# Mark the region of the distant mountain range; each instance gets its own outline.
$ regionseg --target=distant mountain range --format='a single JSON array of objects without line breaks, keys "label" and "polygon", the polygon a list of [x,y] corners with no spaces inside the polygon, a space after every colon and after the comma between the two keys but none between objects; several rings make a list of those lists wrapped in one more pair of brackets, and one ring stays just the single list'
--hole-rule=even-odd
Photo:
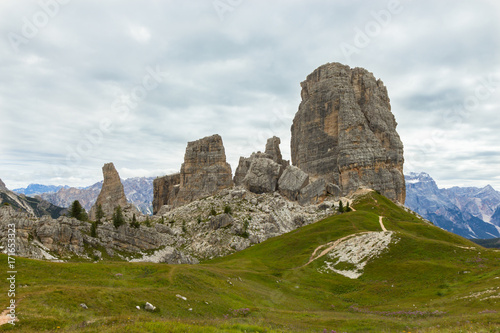
[{"label": "distant mountain range", "polygon": [[467,238],[478,239],[496,238],[500,237],[500,192],[496,191],[489,185],[482,188],[472,187],[454,187],[446,189],[440,189],[432,177],[426,173],[412,173],[405,175],[406,187],[406,200],[405,205],[443,229],[447,230]]},{"label": "distant mountain range", "polygon": [[22,211],[27,213],[33,217],[40,217],[44,215],[49,215],[53,218],[57,218],[63,214],[67,212],[67,209],[60,207],[56,206],[45,200],[39,197],[29,197],[23,194],[18,194],[12,191],[10,192],[0,178],[0,205],[6,205],[11,206],[18,211]]},{"label": "distant mountain range", "polygon": [[13,189],[12,191],[19,194],[23,194],[27,196],[32,196],[41,194],[46,193],[57,192],[59,189],[64,188],[69,188],[69,186],[62,186],[48,185],[34,184],[30,184],[25,188],[21,188]]},{"label": "distant mountain range", "polygon": [[[78,188],[66,186],[56,186],[35,184],[31,184],[25,188],[20,188],[13,191],[20,194],[31,195],[40,195],[41,198],[57,206],[67,208],[77,199],[88,212],[97,199],[102,187],[102,181],[83,188]],[[127,200],[136,206],[143,214],[152,215],[153,187],[153,183],[154,177],[138,177],[122,180],[122,182]]]}]

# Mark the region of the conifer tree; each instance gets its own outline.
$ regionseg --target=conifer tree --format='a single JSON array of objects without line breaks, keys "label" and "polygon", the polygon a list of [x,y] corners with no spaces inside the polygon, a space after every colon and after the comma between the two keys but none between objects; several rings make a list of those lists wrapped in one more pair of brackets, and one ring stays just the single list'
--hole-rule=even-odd
[{"label": "conifer tree", "polygon": [[344,209],[343,204],[341,200],[339,200],[339,212],[342,213],[344,212]]},{"label": "conifer tree", "polygon": [[85,211],[77,199],[72,204],[69,211],[70,217],[76,218],[77,219],[81,221],[84,221],[88,219],[87,215]]},{"label": "conifer tree", "polygon": [[116,227],[114,228],[118,228],[122,225],[126,223],[125,222],[120,204],[115,209],[115,210],[112,217],[113,223],[113,225]]},{"label": "conifer tree", "polygon": [[97,207],[96,214],[97,223],[101,224],[101,220],[105,215],[101,205],[100,203]]}]

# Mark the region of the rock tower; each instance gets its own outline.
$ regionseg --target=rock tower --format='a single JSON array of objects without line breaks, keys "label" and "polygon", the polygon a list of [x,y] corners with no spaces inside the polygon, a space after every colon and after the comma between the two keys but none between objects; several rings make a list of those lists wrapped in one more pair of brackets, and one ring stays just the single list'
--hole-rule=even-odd
[{"label": "rock tower", "polygon": [[233,187],[231,166],[227,163],[222,138],[216,134],[196,141],[188,142],[182,166],[179,174],[169,175],[158,178],[154,181],[154,191],[153,212],[156,214],[163,205],[169,205],[173,207],[180,206],[201,198],[213,195],[223,189]]},{"label": "rock tower", "polygon": [[298,167],[314,178],[321,178],[340,187],[344,196],[363,186],[377,190],[392,200],[405,203],[405,185],[403,171],[403,145],[396,130],[397,124],[391,110],[390,102],[386,88],[381,80],[376,80],[373,74],[362,68],[354,68],[338,63],[328,63],[316,69],[301,84],[301,102],[291,128],[291,146],[292,164]]},{"label": "rock tower", "polygon": [[100,204],[107,219],[111,218],[116,207],[119,205],[124,209],[128,205],[123,186],[118,173],[113,163],[107,163],[102,168],[104,179],[101,191],[99,194],[95,204],[91,207],[90,216],[91,220],[96,220],[96,214],[98,205]]}]

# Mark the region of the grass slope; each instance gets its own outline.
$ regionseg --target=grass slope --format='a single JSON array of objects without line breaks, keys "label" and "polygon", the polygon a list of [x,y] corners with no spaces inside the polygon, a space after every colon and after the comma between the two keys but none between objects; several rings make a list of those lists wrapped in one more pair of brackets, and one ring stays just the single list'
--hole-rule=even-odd
[{"label": "grass slope", "polygon": [[[54,263],[17,258],[17,295],[19,322],[15,325],[2,325],[0,330],[26,332],[50,331],[61,332],[322,332],[326,329],[341,332],[463,331],[498,332],[500,325],[500,298],[486,298],[500,294],[500,253],[480,247],[467,240],[426,223],[374,191],[353,203],[357,211],[331,217],[267,241],[235,254],[196,265],[176,265],[108,262],[92,263]],[[351,234],[366,231],[381,231],[378,216],[383,215],[386,228],[395,232],[399,241],[377,258],[367,264],[361,277],[355,280],[333,273],[325,274],[317,272],[323,261],[319,259],[304,267],[316,247]],[[154,312],[137,310],[135,306],[144,306],[147,301],[158,307]],[[6,292],[0,295],[1,304],[9,304]],[[85,303],[89,309],[80,308],[79,303]],[[0,256],[1,260],[6,263],[6,256]]]}]

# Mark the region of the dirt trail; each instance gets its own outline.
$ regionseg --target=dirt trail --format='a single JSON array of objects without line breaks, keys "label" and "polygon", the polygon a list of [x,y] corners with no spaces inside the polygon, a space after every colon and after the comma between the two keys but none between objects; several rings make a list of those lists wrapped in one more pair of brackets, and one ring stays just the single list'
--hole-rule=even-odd
[{"label": "dirt trail", "polygon": [[379,222],[381,227],[384,232],[387,231],[387,230],[384,225],[383,222],[383,216],[379,216]]}]

